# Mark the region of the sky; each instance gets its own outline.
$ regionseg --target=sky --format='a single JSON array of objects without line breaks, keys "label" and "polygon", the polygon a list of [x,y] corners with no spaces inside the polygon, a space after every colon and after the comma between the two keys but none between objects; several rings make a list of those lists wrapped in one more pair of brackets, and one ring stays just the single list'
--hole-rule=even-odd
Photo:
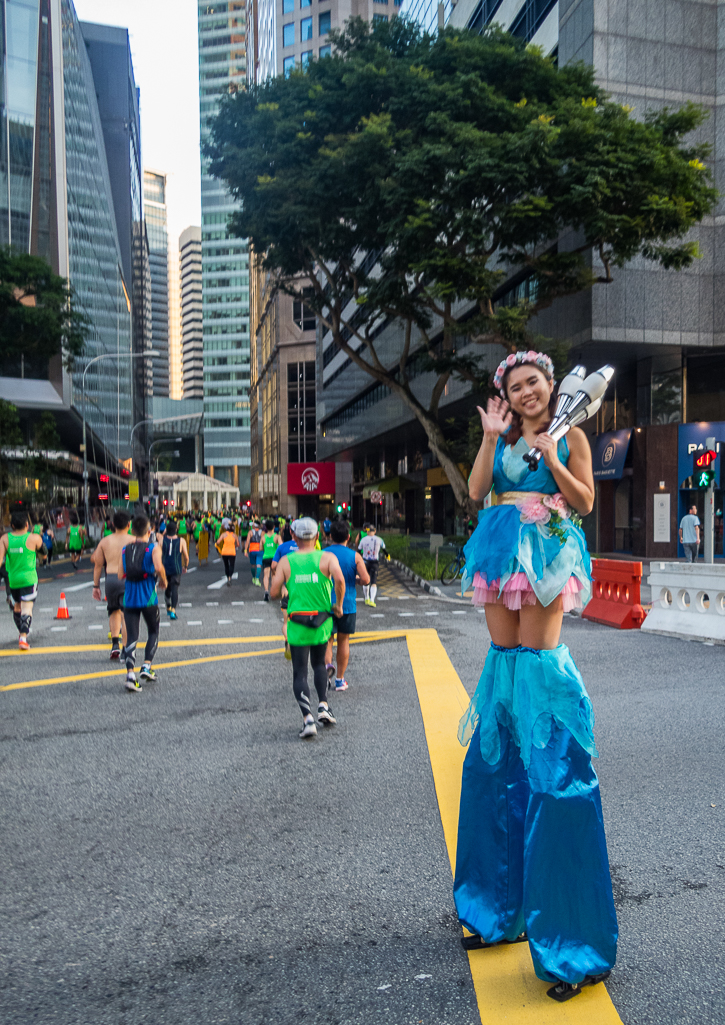
[{"label": "sky", "polygon": [[175,239],[189,225],[200,225],[200,186],[197,0],[73,0],[79,20],[128,28],[136,83],[140,90],[140,107],[143,163],[145,168],[166,172],[168,176],[167,193],[169,240]]}]

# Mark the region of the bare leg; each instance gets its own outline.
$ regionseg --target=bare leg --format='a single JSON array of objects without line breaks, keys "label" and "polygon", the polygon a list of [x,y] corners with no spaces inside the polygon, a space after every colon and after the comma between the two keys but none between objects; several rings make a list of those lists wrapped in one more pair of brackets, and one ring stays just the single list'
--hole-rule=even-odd
[{"label": "bare leg", "polygon": [[263,571],[263,583],[265,591],[269,591],[270,580],[271,572],[271,567],[265,567]]},{"label": "bare leg", "polygon": [[288,614],[286,608],[283,611],[283,621],[282,630],[283,636],[285,641],[287,641],[287,628]]},{"label": "bare leg", "polygon": [[519,611],[511,610],[501,603],[487,603],[485,607],[486,622],[493,642],[500,647],[512,649],[518,647],[521,642],[520,635]]},{"label": "bare leg", "polygon": [[333,656],[333,646],[334,634],[331,635],[327,643],[326,654],[325,659],[327,664],[332,664]]},{"label": "bare leg", "polygon": [[559,644],[563,615],[562,601],[560,595],[550,605],[543,607],[537,599],[536,604],[524,606],[520,611],[520,642],[523,646],[539,650],[554,650]]},{"label": "bare leg", "polygon": [[126,630],[125,619],[121,610],[113,611],[109,616],[109,625],[112,637],[116,637],[121,636],[124,646],[126,641]]},{"label": "bare leg", "polygon": [[344,679],[349,660],[349,634],[338,633],[337,638],[337,671],[336,675],[338,679]]}]

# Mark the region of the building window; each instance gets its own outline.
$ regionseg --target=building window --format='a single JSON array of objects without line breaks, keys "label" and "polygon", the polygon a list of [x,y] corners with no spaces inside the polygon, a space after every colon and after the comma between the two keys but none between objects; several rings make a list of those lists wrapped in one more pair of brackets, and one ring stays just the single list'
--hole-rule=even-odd
[{"label": "building window", "polygon": [[283,0],[282,9],[283,14],[289,14],[294,12],[294,0]]},{"label": "building window", "polygon": [[295,27],[294,23],[288,23],[283,26],[283,47],[293,46],[295,42]]},{"label": "building window", "polygon": [[331,29],[331,15],[330,11],[319,14],[319,36],[321,37],[329,33]]},{"label": "building window", "polygon": [[288,78],[295,66],[295,58],[292,56],[284,58],[283,65],[284,76]]},{"label": "building window", "polygon": [[325,57],[331,57],[331,45],[327,45],[319,48],[319,58],[321,59]]},{"label": "building window", "polygon": [[[298,328],[304,331],[316,329],[316,318],[314,312],[308,308],[300,298],[293,301],[293,319]],[[310,290],[306,289],[303,295],[308,295]]]},{"label": "building window", "polygon": [[301,67],[306,68],[312,59],[313,55],[313,51],[309,50],[311,51],[306,51],[301,54]]},{"label": "building window", "polygon": [[373,14],[373,23],[388,22],[388,15],[379,14],[375,13],[377,14]]},{"label": "building window", "polygon": [[312,40],[313,36],[313,21],[311,17],[301,19],[300,28],[301,26],[301,40],[304,41]]},{"label": "building window", "polygon": [[511,25],[509,30],[511,34],[525,38],[527,42],[531,40],[546,18],[556,5],[557,0],[527,0],[523,7]]},{"label": "building window", "polygon": [[311,5],[311,0],[301,0],[300,6],[301,8],[310,7]]},{"label": "building window", "polygon": [[377,4],[381,4],[386,5],[388,4],[388,0],[374,0],[374,3]]},{"label": "building window", "polygon": [[316,460],[316,412],[315,367],[314,361],[287,364],[287,374],[288,422],[288,462],[308,462]]}]

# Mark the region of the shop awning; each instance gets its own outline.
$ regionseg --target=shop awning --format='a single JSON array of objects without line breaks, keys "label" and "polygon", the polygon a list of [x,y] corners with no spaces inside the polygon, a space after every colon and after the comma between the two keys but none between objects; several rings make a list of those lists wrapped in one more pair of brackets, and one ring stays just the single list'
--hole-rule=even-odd
[{"label": "shop awning", "polygon": [[611,432],[607,432],[590,439],[592,446],[593,474],[595,480],[616,480],[622,477],[628,449],[632,432],[632,428]]}]

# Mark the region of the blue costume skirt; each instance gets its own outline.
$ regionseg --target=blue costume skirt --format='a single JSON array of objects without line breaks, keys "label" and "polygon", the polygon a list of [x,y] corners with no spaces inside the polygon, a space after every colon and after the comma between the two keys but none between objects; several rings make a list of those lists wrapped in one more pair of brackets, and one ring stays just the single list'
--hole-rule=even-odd
[{"label": "blue costume skirt", "polygon": [[545,981],[577,983],[611,969],[615,962],[618,931],[611,884],[598,781],[590,759],[595,753],[592,708],[580,675],[565,645],[552,650],[504,649],[492,643],[472,705],[461,721],[459,740],[470,743],[463,768],[454,892],[459,919],[468,929],[490,943],[512,940],[526,930],[536,976]]}]

